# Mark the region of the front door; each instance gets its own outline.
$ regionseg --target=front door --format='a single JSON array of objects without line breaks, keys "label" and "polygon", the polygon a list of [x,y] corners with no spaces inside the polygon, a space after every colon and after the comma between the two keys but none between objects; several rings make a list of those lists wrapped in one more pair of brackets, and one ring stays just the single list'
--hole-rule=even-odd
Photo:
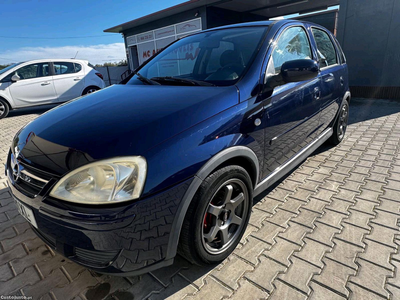
[{"label": "front door", "polygon": [[20,80],[16,82],[12,82],[9,87],[11,95],[17,107],[45,104],[56,102],[57,97],[56,95],[53,81],[49,71],[49,63],[34,63],[22,67],[16,70],[15,74],[19,76]]},{"label": "front door", "polygon": [[[320,96],[320,79],[316,78],[311,80],[293,83],[288,83],[274,89],[272,96],[263,100],[265,109],[264,119],[266,123],[265,136],[265,155],[263,175],[265,177],[296,154],[300,150],[313,140],[316,136],[319,124]],[[266,73],[266,83],[274,75],[279,74],[282,64],[288,61],[299,59],[313,59],[313,55],[308,34],[302,26],[293,26],[284,30],[280,35],[270,56]]]},{"label": "front door", "polygon": [[54,75],[53,77],[55,89],[58,96],[58,102],[64,102],[81,96],[84,88],[84,84],[85,78],[84,69],[79,63],[67,62],[53,62]]}]

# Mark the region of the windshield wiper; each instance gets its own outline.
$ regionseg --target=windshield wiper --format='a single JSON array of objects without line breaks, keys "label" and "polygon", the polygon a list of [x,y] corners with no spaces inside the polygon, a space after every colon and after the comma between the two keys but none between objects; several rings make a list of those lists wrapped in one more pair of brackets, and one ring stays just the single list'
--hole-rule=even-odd
[{"label": "windshield wiper", "polygon": [[164,76],[166,77],[155,77],[151,78],[152,81],[163,82],[174,82],[181,83],[186,85],[203,86],[216,86],[213,84],[208,82],[191,79],[185,78],[181,78],[169,76]]},{"label": "windshield wiper", "polygon": [[149,84],[150,85],[159,85],[161,84],[157,82],[147,78],[142,75],[138,72],[136,72],[135,75],[137,75],[138,79],[145,83]]}]

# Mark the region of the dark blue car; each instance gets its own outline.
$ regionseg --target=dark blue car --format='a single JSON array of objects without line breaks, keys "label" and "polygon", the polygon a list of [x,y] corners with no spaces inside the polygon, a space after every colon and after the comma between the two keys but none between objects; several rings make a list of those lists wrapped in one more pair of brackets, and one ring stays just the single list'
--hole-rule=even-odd
[{"label": "dark blue car", "polygon": [[346,61],[338,42],[330,32],[318,25],[290,20],[274,22],[258,22],[221,27],[197,33],[174,42],[140,67],[126,85],[116,85],[90,95],[69,102],[44,114],[20,130],[12,143],[6,167],[10,188],[20,212],[31,224],[34,231],[51,247],[69,259],[102,273],[132,275],[150,271],[171,264],[178,251],[195,264],[208,264],[221,262],[234,250],[245,231],[251,211],[253,198],[281,178],[326,141],[337,144],[343,139],[347,124],[350,98]]}]

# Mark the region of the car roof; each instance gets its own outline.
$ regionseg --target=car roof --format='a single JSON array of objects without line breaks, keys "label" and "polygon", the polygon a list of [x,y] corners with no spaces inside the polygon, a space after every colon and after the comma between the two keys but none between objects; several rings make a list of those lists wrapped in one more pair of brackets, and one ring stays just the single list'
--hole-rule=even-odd
[{"label": "car roof", "polygon": [[41,59],[31,60],[20,62],[21,64],[32,63],[49,62],[58,62],[62,61],[67,62],[77,62],[89,64],[87,60],[74,59],[56,58],[54,59]]}]

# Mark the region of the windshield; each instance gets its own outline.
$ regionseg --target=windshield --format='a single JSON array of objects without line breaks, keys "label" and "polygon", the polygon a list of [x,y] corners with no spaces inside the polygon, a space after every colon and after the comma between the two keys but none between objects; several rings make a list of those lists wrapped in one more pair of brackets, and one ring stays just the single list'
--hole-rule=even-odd
[{"label": "windshield", "polygon": [[138,70],[139,74],[134,76],[127,84],[194,85],[230,85],[235,83],[245,72],[252,62],[256,54],[261,43],[267,27],[243,27],[241,28],[232,28],[205,32],[186,37],[174,43],[170,46],[166,48],[149,62]]},{"label": "windshield", "polygon": [[0,75],[4,73],[18,65],[22,63],[21,61],[20,63],[16,63],[9,66],[1,70],[0,71]]}]

